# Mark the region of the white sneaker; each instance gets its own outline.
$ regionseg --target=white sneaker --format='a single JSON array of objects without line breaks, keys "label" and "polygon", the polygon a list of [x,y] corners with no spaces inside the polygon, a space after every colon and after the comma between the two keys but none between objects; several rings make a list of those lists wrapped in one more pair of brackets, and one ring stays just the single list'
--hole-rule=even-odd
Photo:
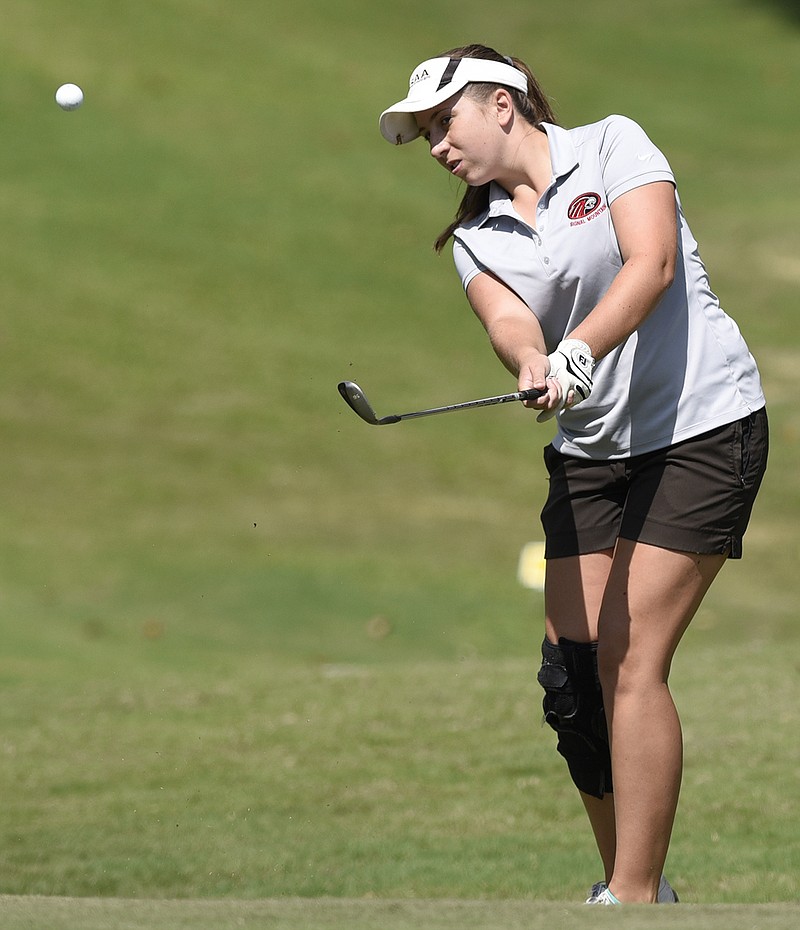
[{"label": "white sneaker", "polygon": [[[657,897],[657,903],[670,903],[674,904],[679,903],[679,898],[664,876],[662,875],[660,881]],[[605,900],[600,900],[608,889],[607,883],[603,881],[593,885],[586,901],[587,904],[612,904],[616,902]]]},{"label": "white sneaker", "polygon": [[[593,905],[604,905],[608,906],[621,904],[612,894],[605,883],[598,883],[601,887],[598,894],[593,894],[587,899],[586,904]],[[593,886],[593,890],[599,886]]]},{"label": "white sneaker", "polygon": [[598,903],[597,899],[607,888],[607,883],[604,881],[593,884],[585,903],[590,904]]}]

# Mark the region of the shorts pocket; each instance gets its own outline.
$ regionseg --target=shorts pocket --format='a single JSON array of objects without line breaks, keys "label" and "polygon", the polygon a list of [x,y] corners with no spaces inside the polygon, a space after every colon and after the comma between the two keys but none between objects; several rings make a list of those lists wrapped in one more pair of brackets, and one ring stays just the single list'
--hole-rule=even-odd
[{"label": "shorts pocket", "polygon": [[765,472],[768,453],[768,425],[766,411],[762,409],[753,413],[737,423],[735,452],[736,456],[736,474],[741,487],[748,489],[758,488]]}]

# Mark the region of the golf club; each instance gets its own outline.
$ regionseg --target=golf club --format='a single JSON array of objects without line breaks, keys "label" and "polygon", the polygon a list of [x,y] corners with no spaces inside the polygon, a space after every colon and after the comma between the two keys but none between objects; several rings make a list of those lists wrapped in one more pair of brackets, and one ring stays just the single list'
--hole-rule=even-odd
[{"label": "golf club", "polygon": [[541,396],[542,392],[532,389],[428,409],[401,414],[378,417],[362,390],[354,381],[343,381],[338,384],[338,390],[345,401],[364,421],[373,425],[386,425],[396,423],[402,420],[422,417],[459,410],[468,409],[534,399]]}]

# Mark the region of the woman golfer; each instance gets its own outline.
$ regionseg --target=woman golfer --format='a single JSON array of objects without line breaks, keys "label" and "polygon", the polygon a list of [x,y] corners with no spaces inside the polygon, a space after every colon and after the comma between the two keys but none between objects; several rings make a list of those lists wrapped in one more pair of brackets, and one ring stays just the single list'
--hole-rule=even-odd
[{"label": "woman golfer", "polygon": [[384,138],[397,145],[423,136],[435,161],[467,186],[456,217],[436,241],[437,251],[452,237],[455,263],[471,306],[484,326],[495,352],[524,389],[540,389],[543,396],[529,403],[541,421],[557,416],[557,433],[543,455],[551,480],[542,516],[546,539],[545,639],[539,680],[544,690],[544,711],[586,808],[605,869],[605,881],[594,885],[588,903],[673,902],[678,898],[662,875],[678,800],[682,766],[681,725],[667,684],[673,652],[725,559],[741,557],[742,539],[767,462],[767,418],[758,369],[736,325],[719,306],[683,214],[672,171],[664,156],[635,122],[618,115],[573,130],[560,127],[528,66],[483,46],[468,46],[425,61],[413,71],[407,96],[380,116]]}]

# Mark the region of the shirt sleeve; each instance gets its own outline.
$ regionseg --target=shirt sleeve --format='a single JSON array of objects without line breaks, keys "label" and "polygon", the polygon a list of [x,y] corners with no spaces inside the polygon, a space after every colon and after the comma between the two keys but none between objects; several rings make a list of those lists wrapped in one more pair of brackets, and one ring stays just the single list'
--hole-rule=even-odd
[{"label": "shirt sleeve", "polygon": [[487,270],[485,265],[479,263],[472,253],[458,238],[454,238],[453,251],[453,257],[456,269],[461,279],[462,285],[465,291],[472,279],[482,272]]},{"label": "shirt sleeve", "polygon": [[600,162],[609,205],[620,196],[636,188],[658,181],[667,181],[675,185],[674,175],[665,156],[652,142],[641,127],[628,117],[615,115],[607,118],[600,146]]}]

